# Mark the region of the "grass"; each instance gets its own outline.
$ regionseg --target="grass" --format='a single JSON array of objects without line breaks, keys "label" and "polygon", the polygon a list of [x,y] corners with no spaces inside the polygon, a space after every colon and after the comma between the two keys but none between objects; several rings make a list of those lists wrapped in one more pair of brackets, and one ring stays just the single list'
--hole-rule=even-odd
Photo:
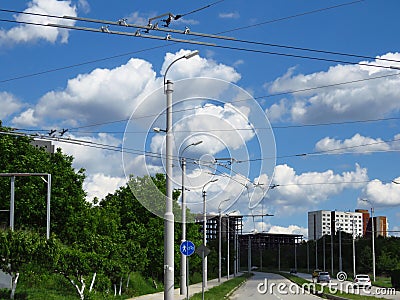
[{"label": "grass", "polygon": [[377,278],[376,276],[376,281],[372,284],[379,287],[388,288],[392,288],[391,278],[390,277],[378,276]]},{"label": "grass", "polygon": [[[320,286],[322,285],[316,283],[314,288],[318,291],[323,291],[324,294],[328,294],[332,295],[339,296],[346,299],[362,300],[369,299],[367,300],[378,299],[383,299],[372,296],[359,295],[355,294],[347,293],[343,292],[331,293],[329,288],[326,286]],[[307,280],[294,275],[280,272],[275,272],[278,274],[285,277],[295,283],[301,286],[301,285],[305,283],[309,283],[311,282]]]},{"label": "grass", "polygon": [[[226,295],[227,295],[234,289],[244,282],[244,281],[252,275],[244,274],[244,275],[237,277],[233,278],[221,284],[210,289],[204,293],[204,299],[207,300],[224,299]],[[189,298],[191,299],[189,300],[201,300],[202,298],[202,293],[198,293]]]},{"label": "grass", "polygon": [[[56,274],[50,274],[46,275],[42,274],[28,273],[30,274],[21,274],[16,290],[15,299],[20,300],[73,300],[80,299],[74,287],[63,276]],[[100,275],[96,279],[94,290],[92,293],[85,293],[85,299],[89,300],[120,299],[126,299],[145,294],[157,292],[163,290],[163,287],[160,283],[156,288],[152,280],[144,278],[138,273],[132,273],[130,279],[129,287],[126,289],[126,280],[123,289],[123,295],[121,296],[114,297],[114,290],[110,289],[108,293],[102,292],[95,292],[96,284],[100,286],[105,283]],[[0,299],[10,299],[10,290],[6,289],[2,289],[0,292]],[[87,291],[91,282],[87,282],[86,291]],[[106,285],[108,287],[108,280]]]}]

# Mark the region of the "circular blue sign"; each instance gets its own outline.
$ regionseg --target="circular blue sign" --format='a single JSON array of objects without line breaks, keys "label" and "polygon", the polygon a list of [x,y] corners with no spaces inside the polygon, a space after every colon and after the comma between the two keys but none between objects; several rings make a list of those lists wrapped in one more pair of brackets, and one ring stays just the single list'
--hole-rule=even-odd
[{"label": "circular blue sign", "polygon": [[183,241],[180,246],[180,251],[183,255],[188,256],[192,255],[194,253],[195,249],[195,245],[190,241]]}]

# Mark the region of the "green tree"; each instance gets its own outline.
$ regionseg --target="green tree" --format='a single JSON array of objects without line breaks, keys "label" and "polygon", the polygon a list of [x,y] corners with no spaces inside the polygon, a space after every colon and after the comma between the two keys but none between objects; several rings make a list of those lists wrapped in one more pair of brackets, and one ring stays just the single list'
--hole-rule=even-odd
[{"label": "green tree", "polygon": [[26,231],[22,231],[0,230],[0,269],[11,276],[12,280],[10,299],[14,299],[16,289],[19,276],[21,271],[33,262],[40,260],[41,254],[41,245],[44,240],[43,236],[33,232]]},{"label": "green tree", "polygon": [[[27,137],[0,134],[0,173],[48,173],[52,175],[51,198],[51,231],[56,233],[58,237],[66,243],[72,243],[76,241],[76,232],[79,232],[79,222],[81,222],[90,206],[85,200],[85,193],[82,186],[85,177],[83,169],[77,171],[72,167],[73,157],[63,154],[61,150],[57,149],[56,153],[51,154],[41,149],[37,149],[30,144],[31,140]],[[44,233],[46,229],[46,202],[47,186],[40,177],[17,177],[15,181],[15,228],[24,228],[35,229]],[[10,178],[2,177],[0,181],[0,208],[5,209],[9,207],[10,196]],[[10,128],[2,127],[0,121],[0,131],[11,132]]]}]

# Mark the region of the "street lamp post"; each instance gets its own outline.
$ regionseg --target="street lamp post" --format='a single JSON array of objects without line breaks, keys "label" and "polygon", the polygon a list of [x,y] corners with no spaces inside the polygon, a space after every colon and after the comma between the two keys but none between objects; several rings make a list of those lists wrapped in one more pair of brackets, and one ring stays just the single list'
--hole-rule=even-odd
[{"label": "street lamp post", "polygon": [[371,217],[372,235],[372,248],[373,272],[373,280],[375,283],[376,278],[375,267],[375,238],[374,219],[374,207],[373,202],[367,199],[359,199],[362,201],[369,202],[367,203],[371,204]]},{"label": "street lamp post", "polygon": [[222,272],[221,258],[222,254],[222,248],[221,244],[222,240],[221,234],[222,218],[221,209],[221,205],[222,203],[230,200],[231,199],[226,199],[221,201],[218,207],[219,217],[219,234],[218,253],[218,282],[221,282]]},{"label": "street lamp post", "polygon": [[[204,184],[202,189],[203,203],[203,245],[206,246],[207,244],[207,227],[206,204],[206,194],[205,187],[210,183],[218,181],[217,177],[216,179],[209,180],[206,184]],[[203,290],[207,287],[207,256],[203,256],[203,282],[202,286]]]},{"label": "street lamp post", "polygon": [[164,91],[166,95],[166,100],[167,104],[166,111],[166,207],[164,217],[164,300],[173,300],[174,296],[174,223],[173,204],[172,171],[172,95],[173,91],[172,86],[172,81],[166,79],[168,71],[174,63],[182,59],[188,59],[198,54],[198,51],[194,51],[176,59],[169,64],[164,75]]},{"label": "street lamp post", "polygon": [[342,255],[341,238],[341,225],[339,222],[338,232],[339,230],[339,272],[343,271],[342,270]]},{"label": "street lamp post", "polygon": [[[186,239],[186,210],[185,191],[185,187],[186,165],[186,160],[184,156],[183,158],[183,155],[186,149],[187,149],[191,146],[195,146],[200,144],[204,141],[199,141],[195,142],[188,145],[181,151],[181,156],[180,154],[181,159],[181,163],[182,177],[181,181],[182,185],[182,192],[181,196],[182,206],[181,205],[182,213],[182,241],[183,243]],[[181,272],[180,291],[181,296],[186,294],[187,285],[186,274],[187,271],[186,268],[186,263],[187,259],[185,254],[181,253],[181,264],[180,268]]]}]

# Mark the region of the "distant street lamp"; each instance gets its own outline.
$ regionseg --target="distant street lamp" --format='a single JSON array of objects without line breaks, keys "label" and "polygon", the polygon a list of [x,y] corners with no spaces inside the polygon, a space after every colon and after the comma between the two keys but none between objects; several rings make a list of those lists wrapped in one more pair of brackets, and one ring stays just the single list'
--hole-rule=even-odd
[{"label": "distant street lamp", "polygon": [[[183,156],[185,150],[192,146],[196,146],[202,143],[204,141],[199,141],[195,142],[188,145],[181,151],[180,155],[182,175],[181,184],[182,182],[182,190],[181,199],[182,203],[181,207],[182,211],[182,242],[186,241],[186,210],[185,191],[185,187],[186,165],[186,160]],[[185,254],[181,253],[181,270],[180,293],[181,295],[185,295],[187,287],[186,272],[186,267],[187,259]]]},{"label": "distant street lamp", "polygon": [[164,75],[164,92],[166,95],[167,108],[166,106],[166,207],[164,217],[164,300],[174,300],[174,225],[173,202],[172,173],[172,97],[173,90],[172,87],[173,84],[171,80],[166,80],[167,74],[173,64],[182,59],[189,59],[198,54],[198,51],[194,51],[178,58],[171,62],[167,68]]},{"label": "distant street lamp", "polygon": [[[216,179],[211,180],[204,184],[202,189],[203,203],[203,245],[206,246],[207,242],[207,225],[206,206],[206,196],[205,187],[210,183],[218,181],[217,177]],[[203,291],[207,286],[207,256],[204,256],[203,261],[203,285],[202,283]]]},{"label": "distant street lamp", "polygon": [[225,202],[230,200],[231,199],[226,199],[221,201],[218,207],[219,219],[219,234],[218,253],[218,282],[221,282],[222,273],[221,258],[221,247],[222,249],[221,242],[222,239],[221,236],[222,216],[221,211],[221,204]]},{"label": "distant street lamp", "polygon": [[[341,229],[341,224],[339,223],[338,231],[339,233],[339,272],[342,272],[342,252],[341,237],[341,233],[342,227]],[[340,222],[338,221],[340,220],[336,220],[336,223]]]},{"label": "distant street lamp", "polygon": [[367,199],[359,199],[362,201],[368,202],[371,206],[371,217],[372,235],[372,251],[373,269],[373,280],[375,283],[376,278],[375,267],[375,238],[374,219],[374,206],[373,202]]}]

